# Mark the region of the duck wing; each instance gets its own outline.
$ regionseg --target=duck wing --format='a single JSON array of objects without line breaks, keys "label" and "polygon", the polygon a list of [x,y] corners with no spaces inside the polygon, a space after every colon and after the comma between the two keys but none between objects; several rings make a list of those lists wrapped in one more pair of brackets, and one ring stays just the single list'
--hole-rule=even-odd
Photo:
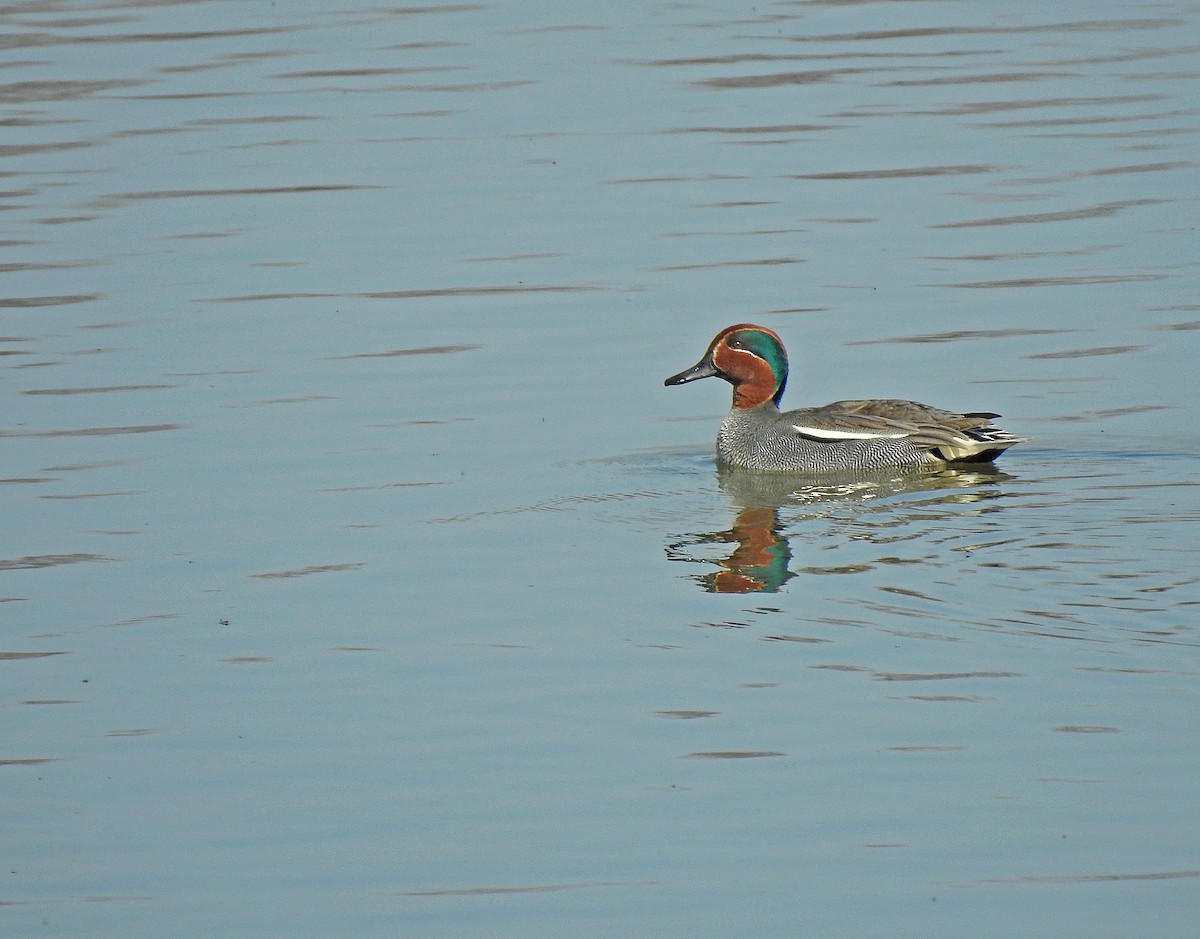
[{"label": "duck wing", "polygon": [[913,401],[894,399],[836,401],[822,407],[787,412],[783,417],[797,434],[808,439],[827,443],[879,439],[903,439],[948,461],[961,460],[992,460],[1009,447],[1026,439],[1014,436],[991,423],[991,419],[1000,416],[990,412],[955,413]]}]

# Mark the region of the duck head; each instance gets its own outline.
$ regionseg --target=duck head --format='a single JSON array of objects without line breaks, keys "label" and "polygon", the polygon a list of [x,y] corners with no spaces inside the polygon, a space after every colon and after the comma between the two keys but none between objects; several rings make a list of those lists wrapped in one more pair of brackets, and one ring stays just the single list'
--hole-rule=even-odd
[{"label": "duck head", "polygon": [[770,401],[778,406],[783,394],[788,374],[788,361],[782,340],[772,329],[750,324],[737,324],[724,329],[713,339],[704,356],[696,365],[665,380],[667,386],[677,385],[708,377],[720,377],[734,386],[734,407],[748,408],[756,407]]}]

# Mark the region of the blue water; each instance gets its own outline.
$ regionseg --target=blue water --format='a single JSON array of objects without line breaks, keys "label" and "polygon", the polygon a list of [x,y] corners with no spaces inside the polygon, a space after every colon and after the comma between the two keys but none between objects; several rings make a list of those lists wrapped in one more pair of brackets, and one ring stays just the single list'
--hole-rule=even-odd
[{"label": "blue water", "polygon": [[[115,2],[10,4],[0,15],[6,53],[0,75],[0,683],[0,932],[16,936],[780,936],[1192,936],[1200,909],[1198,768],[1200,437],[1188,416],[1200,337],[1195,214],[1200,4],[1045,4],[363,5]],[[777,329],[792,355],[788,406],[875,395],[1004,414],[1004,427],[1029,438],[989,471],[845,480],[771,480],[717,471],[711,445],[729,393],[719,381],[664,389],[724,325],[744,320]]]}]

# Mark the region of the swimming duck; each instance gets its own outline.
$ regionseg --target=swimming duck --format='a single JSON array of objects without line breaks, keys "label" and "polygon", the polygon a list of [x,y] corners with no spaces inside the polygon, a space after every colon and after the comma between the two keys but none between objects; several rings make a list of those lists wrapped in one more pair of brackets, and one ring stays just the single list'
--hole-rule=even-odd
[{"label": "swimming duck", "polygon": [[1027,439],[1015,436],[990,423],[998,414],[986,412],[955,413],[908,400],[844,400],[817,407],[780,412],[779,406],[788,376],[788,359],[781,337],[768,327],[738,323],[719,332],[698,364],[665,380],[667,387],[710,377],[719,377],[733,385],[733,407],[720,426],[717,441],[718,459],[731,466],[755,470],[806,473],[884,469],[896,467],[932,467],[969,463],[990,463],[1008,448]]}]

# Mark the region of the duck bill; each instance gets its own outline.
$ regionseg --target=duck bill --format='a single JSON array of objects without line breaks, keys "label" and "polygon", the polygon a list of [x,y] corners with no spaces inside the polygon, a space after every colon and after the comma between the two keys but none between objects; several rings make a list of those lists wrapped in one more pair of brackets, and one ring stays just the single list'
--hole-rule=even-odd
[{"label": "duck bill", "polygon": [[708,356],[690,368],[668,378],[663,383],[667,386],[674,386],[709,377],[719,377],[720,373]]}]

